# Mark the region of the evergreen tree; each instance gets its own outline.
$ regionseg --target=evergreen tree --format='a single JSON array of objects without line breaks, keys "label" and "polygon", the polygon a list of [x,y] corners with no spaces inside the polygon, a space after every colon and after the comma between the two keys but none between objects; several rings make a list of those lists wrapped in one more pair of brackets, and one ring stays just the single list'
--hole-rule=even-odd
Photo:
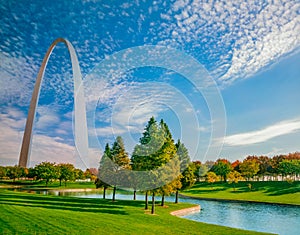
[{"label": "evergreen tree", "polygon": [[[154,117],[151,117],[146,126],[138,144],[135,147],[131,158],[132,166],[133,171],[141,171],[146,172],[150,175],[151,174],[150,170],[154,169],[154,165],[153,158],[151,158],[151,154],[157,150],[157,145],[158,140],[162,140],[159,137],[158,125]],[[138,174],[145,177],[134,178],[136,179],[133,183],[134,192],[138,189],[142,188],[142,184],[146,189],[150,187],[150,184],[147,180],[151,177],[146,177],[147,174]],[[145,192],[145,209],[148,209],[148,189]]]},{"label": "evergreen tree", "polygon": [[[179,160],[177,154],[177,150],[170,131],[166,123],[162,119],[158,125],[153,116],[151,117],[146,126],[143,135],[140,139],[140,144],[135,146],[132,156],[132,168],[135,170],[148,171],[150,177],[144,180],[142,179],[145,185],[146,181],[148,188],[152,188],[151,193],[152,191],[152,214],[155,210],[155,195],[160,192],[163,196],[173,192],[180,182],[178,178],[180,174],[180,169]],[[147,199],[145,207],[147,209]],[[148,193],[146,192],[146,198]]]},{"label": "evergreen tree", "polygon": [[100,188],[103,187],[103,199],[107,198],[106,197],[106,189],[111,186],[108,184],[106,179],[108,174],[111,174],[109,167],[111,167],[110,161],[111,157],[111,152],[108,142],[105,147],[104,153],[100,161],[100,164],[98,170],[98,177],[95,182],[96,186],[96,188]]},{"label": "evergreen tree", "polygon": [[116,190],[118,185],[124,185],[128,179],[124,178],[124,171],[130,169],[130,160],[126,151],[122,137],[118,136],[113,144],[111,149],[108,144],[106,144],[105,151],[100,163],[99,172],[100,185],[104,183],[109,184],[113,186],[113,196],[112,200],[115,201],[115,196]]},{"label": "evergreen tree", "polygon": [[192,186],[194,183],[194,171],[193,164],[191,163],[187,148],[185,146],[179,139],[176,144],[177,154],[179,158],[180,164],[180,173],[181,171],[180,180],[180,184],[177,184],[175,199],[175,203],[178,203],[178,190],[182,188],[184,189],[185,188]]}]

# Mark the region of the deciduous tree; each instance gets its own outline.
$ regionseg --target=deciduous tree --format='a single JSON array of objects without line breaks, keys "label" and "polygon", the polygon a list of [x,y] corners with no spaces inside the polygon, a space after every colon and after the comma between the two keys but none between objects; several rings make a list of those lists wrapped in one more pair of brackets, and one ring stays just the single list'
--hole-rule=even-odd
[{"label": "deciduous tree", "polygon": [[221,177],[224,181],[225,183],[227,180],[227,175],[232,169],[232,167],[229,161],[225,159],[218,159],[211,169],[211,171],[215,173],[217,175]]},{"label": "deciduous tree", "polygon": [[217,176],[214,172],[210,171],[212,172],[208,172],[206,176],[206,182],[210,183],[211,185],[215,182],[219,180],[219,176]]},{"label": "deciduous tree", "polygon": [[45,162],[43,162],[35,166],[35,170],[37,178],[37,179],[41,179],[45,180],[46,184],[46,188],[47,187],[50,180],[55,179],[56,179],[58,175],[57,170],[56,166],[55,168],[55,163]]},{"label": "deciduous tree", "polygon": [[235,171],[231,171],[227,176],[228,182],[230,185],[232,182],[234,189],[235,192],[235,185],[240,181],[244,180],[244,179],[240,173],[234,170]]},{"label": "deciduous tree", "polygon": [[248,179],[246,180],[250,180],[253,176],[255,176],[259,170],[259,163],[257,159],[246,159],[240,164],[240,168],[239,166],[242,175]]},{"label": "deciduous tree", "polygon": [[58,171],[58,178],[60,182],[60,187],[63,180],[66,188],[66,182],[70,180],[75,180],[75,168],[73,164],[66,163],[62,163],[57,165]]}]

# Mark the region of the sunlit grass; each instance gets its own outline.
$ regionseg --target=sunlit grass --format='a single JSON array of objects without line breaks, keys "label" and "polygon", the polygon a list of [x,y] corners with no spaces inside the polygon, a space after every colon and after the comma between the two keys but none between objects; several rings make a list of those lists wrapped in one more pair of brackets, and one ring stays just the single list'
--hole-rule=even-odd
[{"label": "sunlit grass", "polygon": [[110,200],[83,198],[50,196],[16,192],[0,189],[0,234],[255,234],[255,232],[241,230],[225,227],[196,222],[170,215],[170,212],[176,210],[193,206],[190,204],[177,204],[169,203],[167,207],[156,206],[156,215],[151,215],[143,209],[144,205],[144,201],[122,201],[112,202]]},{"label": "sunlit grass", "polygon": [[219,183],[209,184],[205,182],[201,182],[197,183],[191,188],[182,192],[183,195],[205,198],[230,199],[235,200],[242,200],[262,202],[279,203],[289,204],[300,205],[300,182],[294,182],[290,183],[286,182],[271,181],[269,182],[239,182],[235,187],[231,184],[225,183]]},{"label": "sunlit grass", "polygon": [[49,182],[47,188],[45,181],[18,180],[17,181],[7,180],[6,181],[2,180],[1,182],[0,180],[0,186],[20,186],[30,188],[37,188],[41,189],[43,188],[54,189],[58,188],[63,189],[65,188],[70,189],[74,188],[74,189],[90,188],[95,189],[95,185],[93,181],[87,182],[73,182],[68,181],[65,186],[64,182],[63,181],[61,187],[59,181],[55,181]]}]

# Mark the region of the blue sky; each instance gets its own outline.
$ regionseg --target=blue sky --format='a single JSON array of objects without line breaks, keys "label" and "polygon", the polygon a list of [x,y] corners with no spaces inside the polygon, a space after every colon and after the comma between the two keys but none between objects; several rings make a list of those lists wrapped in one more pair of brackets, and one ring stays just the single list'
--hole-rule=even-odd
[{"label": "blue sky", "polygon": [[[40,1],[0,0],[0,165],[12,165],[17,164],[26,117],[35,80],[42,60],[50,44],[58,37],[67,38],[73,45],[77,53],[84,81],[97,77],[97,86],[86,92],[86,103],[89,114],[95,114],[95,118],[89,123],[90,154],[87,167],[97,167],[105,142],[111,142],[118,134],[123,137],[129,154],[137,142],[146,123],[151,116],[162,118],[169,124],[175,139],[181,138],[189,150],[191,157],[202,161],[225,157],[232,161],[254,154],[272,156],[276,154],[299,151],[300,123],[300,114],[298,106],[300,81],[300,3],[296,1],[145,1],[50,1],[47,5]],[[73,99],[73,88],[71,64],[65,46],[59,44],[54,50],[48,64],[41,90],[35,125],[30,166],[42,161],[70,162],[84,168],[75,150],[72,125]],[[119,75],[117,69],[121,60],[108,66],[112,75],[101,79],[101,66],[123,51],[130,53],[143,46],[155,46],[183,53],[181,58],[169,58],[166,62],[169,66],[137,67]],[[206,86],[204,75],[198,78],[202,85],[201,89],[187,77],[169,68],[177,65],[188,66],[191,57],[206,69],[212,83]],[[97,108],[90,107],[91,101],[97,101]],[[212,96],[208,91],[211,87],[214,91]]]}]

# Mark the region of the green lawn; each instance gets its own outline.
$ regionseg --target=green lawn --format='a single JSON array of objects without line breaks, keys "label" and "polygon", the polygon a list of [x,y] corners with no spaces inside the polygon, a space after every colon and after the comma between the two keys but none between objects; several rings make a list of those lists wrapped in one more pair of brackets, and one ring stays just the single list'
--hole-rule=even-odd
[{"label": "green lawn", "polygon": [[157,206],[156,211],[156,215],[150,215],[148,211],[144,212],[144,202],[140,201],[123,201],[111,202],[111,200],[80,198],[50,196],[17,192],[0,189],[0,234],[257,234],[253,232],[196,222],[170,215],[170,212],[176,210],[192,206],[189,204],[177,204],[169,203],[167,209]]},{"label": "green lawn", "polygon": [[94,182],[67,182],[66,186],[65,186],[63,181],[61,187],[60,184],[58,181],[50,182],[47,187],[45,181],[32,181],[18,180],[14,182],[11,180],[3,180],[1,181],[0,182],[0,187],[3,186],[3,187],[8,186],[20,186],[24,188],[28,188],[45,189],[65,189],[63,188],[72,189],[81,189],[90,188],[95,189],[95,185]]},{"label": "green lawn", "polygon": [[205,182],[199,182],[195,184],[191,189],[185,190],[181,193],[183,195],[202,198],[231,199],[229,200],[243,200],[260,202],[279,203],[298,205],[300,205],[300,182],[287,183],[287,182],[275,182],[250,182],[252,185],[252,190],[250,190],[248,186],[249,182],[239,182],[234,189],[232,184],[224,183],[220,183],[209,184]]}]

